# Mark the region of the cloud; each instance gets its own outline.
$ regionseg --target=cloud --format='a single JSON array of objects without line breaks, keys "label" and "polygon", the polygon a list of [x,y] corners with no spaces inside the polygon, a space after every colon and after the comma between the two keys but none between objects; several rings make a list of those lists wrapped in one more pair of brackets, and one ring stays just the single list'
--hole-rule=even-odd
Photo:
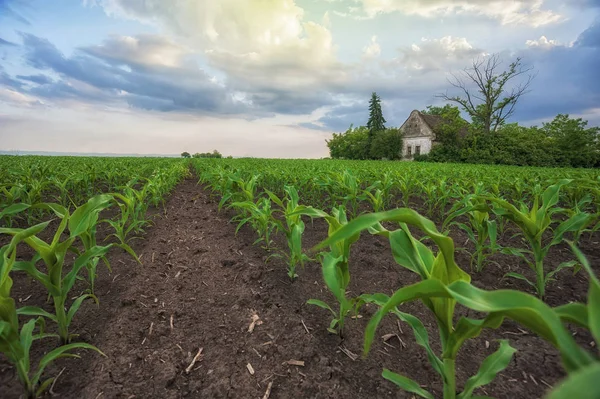
[{"label": "cloud", "polygon": [[[50,71],[61,76],[59,81],[30,89],[30,93],[50,99],[79,99],[91,102],[126,103],[132,106],[169,111],[176,109],[200,112],[214,112],[226,114],[241,112],[243,108],[232,97],[223,86],[216,83],[213,78],[197,66],[181,63],[179,53],[180,49],[175,46],[170,46],[168,41],[155,37],[146,35],[133,38],[118,38],[112,37],[99,46],[80,48],[70,57],[66,57],[50,41],[28,34],[22,34],[24,57],[29,66],[45,71]],[[160,58],[162,63],[149,63]],[[132,52],[126,51],[127,46],[132,47]]]},{"label": "cloud", "polygon": [[542,8],[545,0],[518,0],[514,1],[496,0],[429,0],[425,1],[419,0],[358,0],[362,6],[362,11],[369,17],[373,18],[379,14],[396,12],[400,12],[407,15],[415,15],[427,18],[446,16],[454,14],[465,14],[480,15],[497,20],[502,24],[524,24],[536,27],[560,21],[562,17],[553,11]]},{"label": "cloud", "polygon": [[600,108],[600,82],[597,71],[600,70],[600,43],[597,42],[598,22],[596,21],[591,27],[584,31],[572,45],[534,46],[519,53],[526,60],[535,66],[538,72],[536,77],[531,87],[531,92],[525,96],[517,109],[516,117],[521,120],[535,120],[545,118],[552,118],[559,113],[584,114],[590,110]]},{"label": "cloud", "polygon": [[194,55],[192,50],[176,43],[165,37],[156,35],[144,34],[136,36],[121,36],[113,35],[103,43],[99,45],[87,47],[82,50],[89,54],[115,64],[130,64],[143,65],[152,67],[156,66],[171,67],[185,67],[185,58]]},{"label": "cloud", "polygon": [[306,20],[304,10],[293,0],[279,0],[275,1],[253,0],[241,2],[237,0],[168,2],[160,0],[95,0],[95,4],[102,6],[108,14],[134,19],[164,27],[194,48],[205,57],[210,66],[223,72],[227,77],[227,84],[232,90],[251,93],[262,93],[254,100],[260,102],[264,95],[269,98],[281,94],[281,101],[298,94],[300,99],[305,98],[310,91],[316,91],[347,84],[349,71],[337,58],[332,36],[328,26],[328,15],[323,16],[323,24]]},{"label": "cloud", "polygon": [[45,75],[41,74],[36,74],[38,75],[17,75],[16,78],[20,80],[34,83],[39,85],[43,85],[53,83],[53,80],[49,77]]},{"label": "cloud", "polygon": [[375,35],[376,36],[372,36],[371,41],[368,45],[363,48],[363,56],[368,59],[370,59],[378,57],[381,55],[381,49],[380,45],[377,40],[377,36]]},{"label": "cloud", "polygon": [[539,39],[535,40],[527,40],[526,42],[526,46],[532,48],[536,48],[549,49],[554,47],[560,45],[560,43],[554,40],[550,40],[545,36],[541,36]]},{"label": "cloud", "polygon": [[26,25],[30,25],[30,22],[24,17],[20,11],[17,11],[19,8],[27,5],[27,0],[0,0],[0,21],[4,18],[9,19],[13,19],[21,23]]},{"label": "cloud", "polygon": [[44,105],[37,98],[30,96],[24,94],[18,91],[0,87],[0,102],[5,102],[21,106],[25,106],[29,107],[37,105]]},{"label": "cloud", "polygon": [[0,39],[0,46],[4,45],[5,46],[16,46],[16,44],[9,41],[5,40],[1,38]]},{"label": "cloud", "polygon": [[459,67],[461,68],[472,59],[480,55],[485,54],[483,50],[475,48],[464,38],[448,36],[438,39],[422,39],[421,43],[413,45],[409,47],[401,49],[402,57],[395,61],[402,65],[407,69],[413,71],[418,71],[422,73],[438,71],[449,71],[454,68]]},{"label": "cloud", "polygon": [[600,48],[600,18],[597,18],[593,24],[580,35],[575,44],[584,47]]}]

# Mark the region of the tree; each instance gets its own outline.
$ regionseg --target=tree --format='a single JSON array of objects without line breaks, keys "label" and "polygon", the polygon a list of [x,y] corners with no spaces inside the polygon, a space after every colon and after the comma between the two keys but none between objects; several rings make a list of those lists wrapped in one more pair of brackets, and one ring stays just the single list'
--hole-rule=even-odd
[{"label": "tree", "polygon": [[186,152],[182,152],[184,153],[181,153],[181,157],[185,158],[189,158],[191,157],[190,153]]},{"label": "tree", "polygon": [[191,156],[194,158],[222,158],[222,154],[216,150],[212,150],[214,151],[211,153],[210,152],[204,153],[196,153]]},{"label": "tree", "polygon": [[367,148],[370,150],[373,139],[376,133],[377,132],[385,130],[385,125],[386,121],[383,116],[381,106],[381,101],[378,95],[373,91],[371,99],[369,103],[369,119],[367,125],[368,133],[368,137]]},{"label": "tree", "polygon": [[355,128],[351,125],[349,129],[344,133],[334,133],[332,139],[326,141],[330,152],[330,157],[336,159],[354,159],[356,160],[368,158],[368,129],[363,126]]},{"label": "tree", "polygon": [[[499,126],[503,125],[514,112],[516,105],[521,97],[528,92],[529,87],[535,76],[532,72],[533,68],[524,65],[521,58],[518,58],[508,66],[507,70],[501,70],[502,62],[498,53],[487,57],[479,57],[473,60],[471,67],[466,68],[458,75],[452,74],[452,78],[448,80],[452,86],[462,92],[462,95],[451,96],[447,93],[437,95],[442,99],[459,104],[472,119],[475,124],[480,124],[484,134],[495,133]],[[522,81],[513,85],[513,80],[524,77]]]},{"label": "tree", "polygon": [[598,151],[598,141],[600,134],[600,128],[597,127],[587,128],[588,122],[580,118],[576,119],[571,118],[567,115],[559,114],[552,122],[543,124],[542,129],[552,141],[558,152],[557,163],[564,166],[581,167],[594,167],[600,158]]},{"label": "tree", "polygon": [[371,143],[370,154],[370,159],[380,159],[395,160],[401,158],[402,142],[402,136],[399,129],[385,129],[385,130],[376,132]]}]

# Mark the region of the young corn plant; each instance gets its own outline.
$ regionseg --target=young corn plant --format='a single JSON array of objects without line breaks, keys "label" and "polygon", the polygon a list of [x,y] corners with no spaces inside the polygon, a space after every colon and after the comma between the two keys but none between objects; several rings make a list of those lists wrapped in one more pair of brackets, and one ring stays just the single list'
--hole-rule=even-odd
[{"label": "young corn plant", "polygon": [[[475,394],[476,389],[489,383],[508,366],[515,351],[506,341],[501,340],[498,349],[483,361],[478,372],[466,381],[462,392],[457,392],[456,371],[456,356],[466,340],[476,338],[484,328],[498,328],[507,317],[520,323],[546,339],[562,351],[564,363],[570,368],[585,366],[593,362],[593,357],[578,347],[570,333],[564,328],[559,314],[535,297],[518,291],[506,290],[487,292],[470,285],[470,276],[459,268],[454,261],[454,244],[451,238],[439,232],[433,222],[408,209],[398,209],[392,211],[361,216],[342,227],[318,246],[322,247],[342,242],[365,230],[388,237],[396,263],[420,275],[422,281],[399,289],[390,297],[383,294],[362,295],[359,301],[374,303],[382,306],[369,323],[365,332],[364,354],[368,353],[374,340],[376,330],[385,315],[392,313],[411,326],[418,344],[423,347],[433,368],[443,379],[443,399],[466,399],[480,397]],[[421,301],[433,314],[437,322],[441,345],[441,355],[437,355],[431,347],[427,333],[421,321],[413,316],[399,311],[397,306],[416,300]],[[434,395],[424,389],[415,381],[386,369],[382,376],[403,389],[424,398],[433,399]],[[419,228],[436,244],[439,250],[436,255],[420,241],[415,239],[408,230],[409,225]],[[454,310],[457,303],[488,315],[482,319],[460,317],[455,324]],[[400,229],[393,231],[386,230],[380,223],[387,221],[400,223]]]},{"label": "young corn plant", "polygon": [[[35,254],[30,261],[18,261],[12,266],[13,270],[23,271],[46,288],[54,304],[54,315],[38,307],[31,306],[21,308],[17,311],[21,315],[47,318],[57,323],[59,337],[62,344],[68,344],[74,336],[69,333],[69,326],[74,316],[85,299],[91,299],[98,303],[96,296],[92,294],[85,294],[78,297],[66,311],[66,306],[69,294],[81,270],[86,267],[97,258],[103,258],[112,246],[95,246],[80,253],[74,246],[76,240],[90,228],[90,224],[94,223],[93,208],[88,207],[71,215],[67,209],[57,204],[43,204],[38,206],[53,212],[61,221],[50,243],[43,242],[35,233],[21,240],[34,250]],[[68,252],[74,252],[76,256],[73,265],[67,274],[63,273]],[[18,236],[27,230],[14,228],[0,228],[0,234]],[[41,260],[45,267],[45,273],[36,266]],[[61,241],[62,236],[68,226],[69,232],[68,237]],[[49,224],[43,224],[43,231]]]},{"label": "young corn plant", "polygon": [[242,202],[234,202],[229,206],[241,212],[231,219],[239,224],[236,229],[236,234],[245,224],[249,223],[258,235],[257,239],[253,244],[263,243],[262,248],[268,251],[272,250],[273,242],[272,237],[276,228],[275,220],[273,216],[274,210],[271,206],[271,199],[264,197],[259,197],[256,203],[250,200]]},{"label": "young corn plant", "polygon": [[[97,246],[96,234],[99,216],[100,212],[108,208],[112,205],[114,199],[113,195],[108,194],[104,194],[93,197],[85,204],[77,208],[69,218],[69,228],[71,232],[78,227],[80,232],[78,235],[83,245],[84,253],[96,249],[110,249],[113,245],[122,248],[139,262],[139,259],[133,250],[127,243],[123,242],[116,244],[110,244],[105,247]],[[100,260],[103,260],[109,271],[112,271],[109,263],[105,256],[100,257],[93,257],[86,266],[88,274],[89,293],[95,295],[95,282],[97,275],[97,266]],[[80,224],[84,227],[75,226],[83,217],[86,220]],[[81,254],[79,250],[75,249],[74,253]]]},{"label": "young corn plant", "polygon": [[[12,284],[11,273],[16,261],[16,247],[19,242],[38,233],[47,227],[48,221],[21,231],[12,238],[10,244],[0,248],[0,351],[16,369],[19,380],[28,398],[36,398],[42,395],[50,386],[54,382],[54,378],[42,379],[45,368],[55,360],[64,357],[80,357],[70,352],[79,349],[88,349],[96,351],[102,354],[96,347],[86,343],[72,343],[58,347],[43,356],[36,368],[32,368],[30,358],[30,350],[33,342],[39,339],[55,336],[44,332],[44,319],[40,317],[28,321],[20,327],[19,322],[20,311],[16,309],[14,300],[11,296],[11,290]],[[36,326],[40,326],[40,330],[36,335],[35,330]]]},{"label": "young corn plant", "polygon": [[284,233],[287,241],[289,253],[285,251],[280,251],[280,255],[287,258],[288,268],[288,277],[293,281],[297,276],[296,270],[298,265],[303,266],[305,261],[311,260],[309,256],[304,253],[302,249],[302,235],[305,229],[305,225],[302,220],[302,216],[308,216],[312,218],[329,216],[325,212],[309,207],[299,205],[299,196],[297,190],[292,186],[285,186],[286,197],[282,199],[269,190],[265,190],[272,202],[279,206],[280,210],[278,212],[282,214],[286,224],[274,216],[275,212],[271,215],[273,224],[275,225],[277,230]]},{"label": "young corn plant", "polygon": [[[350,282],[349,261],[351,245],[358,240],[360,236],[359,232],[334,242],[329,245],[329,252],[320,254],[320,259],[322,266],[322,273],[325,283],[338,302],[338,310],[334,311],[332,307],[323,301],[315,299],[309,299],[306,303],[318,306],[331,312],[333,316],[327,331],[343,337],[345,322],[347,316],[353,308],[355,300],[347,297],[347,289]],[[328,215],[324,217],[329,226],[328,233],[330,237],[348,223],[344,207],[341,206],[332,210],[332,215]]]},{"label": "young corn plant", "polygon": [[[588,261],[581,251],[577,248],[573,242],[570,242],[571,247],[589,278],[588,300],[587,305],[575,303],[568,304],[558,308],[557,311],[564,319],[587,329],[593,337],[596,348],[600,348],[600,281],[595,274]],[[582,367],[573,370],[568,370],[569,374],[547,397],[547,399],[600,398],[600,384],[598,384],[600,377],[600,357],[594,357],[595,361]]]},{"label": "young corn plant", "polygon": [[[561,187],[569,184],[571,180],[564,179],[548,187],[541,193],[539,187],[534,190],[533,201],[530,209],[524,202],[520,202],[519,209],[507,201],[496,197],[484,196],[480,198],[490,202],[494,213],[499,217],[509,220],[519,227],[530,248],[529,250],[519,248],[509,247],[503,249],[504,253],[515,255],[524,260],[529,267],[535,274],[535,278],[533,282],[522,274],[510,271],[506,276],[523,280],[534,288],[540,299],[544,299],[547,284],[554,279],[555,275],[563,269],[576,266],[576,261],[562,263],[554,270],[547,272],[544,267],[544,260],[551,247],[562,242],[566,233],[579,230],[587,221],[589,215],[584,212],[577,213],[560,223],[553,230],[551,226],[556,220],[552,217],[563,210],[557,206]],[[551,241],[543,243],[543,237],[546,232],[551,232],[552,236]]]},{"label": "young corn plant", "polygon": [[[486,265],[490,256],[500,252],[502,248],[497,242],[497,224],[495,220],[490,220],[489,209],[484,200],[473,195],[468,195],[462,200],[456,203],[453,207],[444,223],[445,227],[456,225],[467,234],[469,241],[475,246],[475,250],[471,255],[470,269],[480,273]],[[468,223],[464,223],[454,220],[461,216],[466,216]]]}]

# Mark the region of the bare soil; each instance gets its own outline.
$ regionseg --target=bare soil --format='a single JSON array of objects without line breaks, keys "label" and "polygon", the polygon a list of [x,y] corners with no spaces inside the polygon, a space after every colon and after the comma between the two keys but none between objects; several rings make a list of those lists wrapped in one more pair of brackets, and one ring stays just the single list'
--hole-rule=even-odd
[{"label": "bare soil", "polygon": [[[47,369],[45,376],[60,376],[49,396],[64,398],[262,398],[270,387],[270,398],[412,398],[381,377],[382,368],[387,368],[415,379],[439,398],[443,393],[440,379],[429,365],[424,351],[416,343],[409,327],[387,316],[376,335],[398,334],[385,343],[379,337],[367,358],[361,358],[364,328],[375,309],[368,306],[362,309],[360,318],[348,320],[343,340],[327,332],[331,314],[322,309],[305,303],[310,298],[322,299],[334,305],[333,299],[323,284],[319,263],[309,261],[295,282],[289,282],[284,261],[276,258],[267,259],[268,253],[253,244],[256,235],[246,227],[235,236],[235,225],[228,223],[231,213],[217,211],[217,203],[192,178],[179,185],[166,204],[166,212],[157,218],[143,239],[132,245],[144,263],[140,266],[128,254],[116,252],[109,256],[113,273],[100,266],[97,287],[100,305],[85,303],[76,317],[71,329],[81,334],[79,339],[96,345],[106,356],[89,351],[81,353],[82,359],[61,359]],[[506,322],[498,331],[486,331],[479,337],[466,343],[457,361],[457,377],[460,386],[476,372],[483,359],[497,349],[497,339],[508,339],[518,351],[510,365],[496,380],[477,393],[505,399],[539,398],[564,375],[557,350],[512,322]],[[417,276],[395,264],[385,239],[364,234],[351,251],[351,294],[383,292],[389,294],[399,287],[418,281]],[[497,255],[483,273],[473,275],[474,284],[485,289],[512,288],[530,290],[520,281],[501,279],[508,270],[525,270],[514,258]],[[549,289],[547,303],[556,305],[586,298],[587,282],[585,275],[565,271]],[[15,276],[14,296],[27,305],[44,305],[46,297],[36,283],[24,276]],[[18,398],[21,392],[14,369],[0,356],[0,398]],[[402,310],[419,317],[428,329],[434,350],[439,350],[435,322],[424,306],[414,303],[403,306]],[[323,221],[307,222],[303,245],[308,249],[327,236],[327,227]],[[583,248],[593,265],[600,265],[599,236],[583,241]],[[548,264],[556,266],[571,257],[566,247],[557,245],[548,256]],[[56,344],[52,340],[34,344],[33,358],[38,359]],[[467,237],[455,231],[452,236],[460,247]],[[590,337],[580,333],[576,336],[580,343],[589,347]],[[469,257],[459,253],[458,262],[468,270]],[[253,333],[248,329],[254,319]],[[201,355],[192,363],[201,348]]]}]

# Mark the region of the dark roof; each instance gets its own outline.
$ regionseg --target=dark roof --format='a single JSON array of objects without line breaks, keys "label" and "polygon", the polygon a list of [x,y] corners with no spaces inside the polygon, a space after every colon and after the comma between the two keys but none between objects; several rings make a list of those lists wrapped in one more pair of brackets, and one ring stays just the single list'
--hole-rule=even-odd
[{"label": "dark roof", "polygon": [[[418,110],[419,115],[422,119],[430,128],[435,134],[438,128],[442,125],[451,122],[441,116],[437,115],[433,115],[425,114],[419,111]],[[468,134],[468,129],[469,123],[458,132],[460,137],[463,138]]]}]

